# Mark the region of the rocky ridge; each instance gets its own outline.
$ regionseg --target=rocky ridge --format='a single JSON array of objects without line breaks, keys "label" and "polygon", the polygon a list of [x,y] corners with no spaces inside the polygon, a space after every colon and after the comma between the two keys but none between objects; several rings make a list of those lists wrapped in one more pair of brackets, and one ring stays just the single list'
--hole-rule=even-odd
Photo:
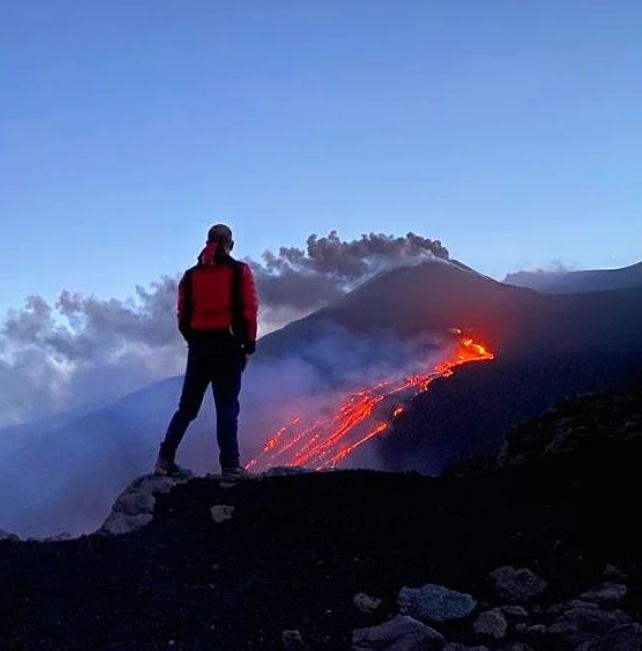
[{"label": "rocky ridge", "polygon": [[551,456],[642,440],[642,381],[626,392],[588,394],[562,400],[542,416],[530,420],[512,429],[496,454],[479,456],[449,469],[448,475],[477,475],[512,466],[536,462]]}]

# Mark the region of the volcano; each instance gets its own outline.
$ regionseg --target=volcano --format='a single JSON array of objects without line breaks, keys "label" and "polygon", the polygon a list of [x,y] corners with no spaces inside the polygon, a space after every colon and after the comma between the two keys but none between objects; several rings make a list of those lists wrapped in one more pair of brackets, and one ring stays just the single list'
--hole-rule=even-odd
[{"label": "volcano", "polygon": [[[451,373],[432,375],[439,358],[436,354],[415,359],[420,375],[430,377],[428,389],[404,394],[401,411],[386,399],[368,415],[373,417],[349,438],[350,454],[339,458],[340,448],[328,455],[343,467],[374,467],[436,474],[475,455],[494,452],[510,428],[547,410],[564,397],[623,388],[642,369],[642,286],[576,294],[547,295],[492,280],[460,264],[441,261],[394,269],[376,276],[334,304],[261,339],[245,385],[241,441],[246,459],[258,457],[281,426],[292,431],[292,419],[300,415],[287,396],[295,389],[316,398],[321,377],[325,388],[346,387],[348,380],[377,399],[377,385],[361,378],[361,360],[384,357],[389,368],[405,369],[408,361],[400,352],[406,343],[422,337],[453,341],[454,330],[485,346],[494,356],[494,360],[456,366]],[[131,477],[147,472],[179,394],[181,377],[155,384],[104,408],[62,424],[0,459],[0,527],[26,535],[53,533],[62,527],[74,533],[90,530],[103,520],[114,498]],[[206,404],[203,414],[191,429],[181,451],[181,463],[198,471],[213,470],[215,457],[212,408]],[[318,432],[331,437],[333,418],[355,391],[346,389]],[[256,417],[267,398],[269,410],[283,412],[279,428]],[[402,387],[408,376],[391,374],[382,379]],[[302,382],[301,366],[315,370],[315,380]],[[297,459],[321,467],[325,460],[302,458]],[[293,463],[296,459],[281,457],[269,463]],[[308,430],[319,419],[307,419]]]},{"label": "volcano", "polygon": [[[403,337],[412,337],[423,331],[444,331],[457,325],[487,344],[495,355],[494,363],[461,368],[447,381],[436,381],[429,391],[419,394],[385,433],[372,442],[385,469],[438,473],[470,456],[493,451],[512,427],[552,407],[559,400],[579,394],[623,388],[642,369],[642,285],[615,290],[562,295],[548,295],[498,282],[460,267],[441,263],[430,263],[396,269],[367,283],[334,305],[290,326],[265,341],[265,354],[280,355],[285,344],[296,347],[328,323],[340,324],[354,332],[365,333],[380,329],[391,329]],[[356,466],[367,461],[357,453],[351,461]]]},{"label": "volcano", "polygon": [[279,357],[286,351],[301,346],[311,337],[319,336],[327,324],[340,325],[355,333],[390,330],[403,337],[415,336],[425,331],[444,331],[454,328],[462,328],[484,342],[502,358],[532,357],[534,353],[545,356],[572,352],[627,351],[639,350],[638,330],[642,316],[642,278],[637,286],[608,291],[559,295],[543,295],[532,290],[502,283],[455,265],[444,263],[430,262],[411,267],[401,267],[381,275],[364,284],[334,304],[286,327],[262,340],[262,355]]}]

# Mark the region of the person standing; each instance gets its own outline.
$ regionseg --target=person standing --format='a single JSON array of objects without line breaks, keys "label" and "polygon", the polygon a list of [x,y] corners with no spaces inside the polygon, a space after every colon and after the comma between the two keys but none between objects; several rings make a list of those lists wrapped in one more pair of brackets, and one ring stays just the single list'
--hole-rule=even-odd
[{"label": "person standing", "polygon": [[235,260],[230,254],[234,246],[233,233],[227,224],[216,224],[209,229],[206,245],[199,255],[197,264],[186,271],[180,281],[178,293],[178,328],[188,345],[187,366],[179,406],[170,422],[155,465],[155,474],[163,476],[175,476],[181,471],[175,460],[176,452],[189,425],[197,416],[207,389],[211,383],[216,409],[216,423],[220,465],[223,476],[240,478],[246,473],[240,461],[238,438],[239,397],[242,375],[256,346],[258,304],[254,276],[248,264]]}]

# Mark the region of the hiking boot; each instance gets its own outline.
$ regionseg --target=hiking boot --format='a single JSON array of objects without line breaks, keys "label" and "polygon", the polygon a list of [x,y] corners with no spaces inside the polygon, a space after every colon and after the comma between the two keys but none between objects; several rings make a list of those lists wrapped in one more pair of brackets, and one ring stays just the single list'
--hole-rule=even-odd
[{"label": "hiking boot", "polygon": [[159,456],[156,462],[154,473],[157,476],[174,477],[178,476],[182,470],[174,461],[171,461]]},{"label": "hiking boot", "polygon": [[247,478],[249,473],[242,467],[238,466],[239,467],[222,468],[222,474],[223,478],[228,479],[234,479],[232,480]]}]

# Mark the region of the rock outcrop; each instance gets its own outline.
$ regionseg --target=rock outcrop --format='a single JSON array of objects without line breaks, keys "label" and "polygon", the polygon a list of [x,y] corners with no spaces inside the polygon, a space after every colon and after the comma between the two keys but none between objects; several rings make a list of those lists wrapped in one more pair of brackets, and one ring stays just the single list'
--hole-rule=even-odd
[{"label": "rock outcrop", "polygon": [[189,471],[183,471],[176,477],[164,477],[153,475],[146,475],[136,478],[123,492],[116,500],[108,517],[97,533],[105,535],[118,535],[132,532],[144,526],[152,521],[154,508],[156,500],[156,495],[169,492],[174,485],[188,481],[194,475]]},{"label": "rock outcrop", "polygon": [[519,426],[507,435],[506,440],[494,461],[493,466],[499,468],[536,460],[551,455],[580,450],[594,444],[609,441],[630,441],[642,438],[642,385],[635,390],[624,394],[599,394],[583,396],[561,402],[553,409],[544,415]]},{"label": "rock outcrop", "polygon": [[576,452],[611,443],[624,443],[642,440],[642,382],[628,392],[591,394],[561,401],[546,413],[517,426],[510,431],[496,454],[476,456],[447,470],[446,475],[482,475],[490,471],[530,463],[559,454]]}]

